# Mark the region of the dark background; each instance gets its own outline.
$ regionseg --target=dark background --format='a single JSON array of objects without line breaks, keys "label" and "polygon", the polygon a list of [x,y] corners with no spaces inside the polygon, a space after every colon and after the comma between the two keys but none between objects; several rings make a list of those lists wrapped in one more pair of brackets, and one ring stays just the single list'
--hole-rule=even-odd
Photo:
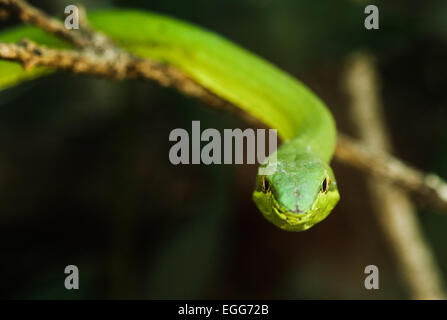
[{"label": "dark background", "polygon": [[[288,233],[275,228],[262,217],[250,199],[257,166],[202,165],[172,166],[168,159],[170,130],[179,127],[190,129],[192,120],[200,120],[202,128],[244,128],[252,125],[232,114],[215,110],[156,84],[132,81],[118,82],[59,73],[0,92],[0,298],[183,298],[386,299],[409,298],[392,253],[372,211],[364,177],[353,169],[333,163],[343,199],[326,221],[304,233]],[[447,97],[447,1],[420,1],[412,0],[376,1],[380,11],[380,30],[368,31],[363,26],[365,4],[360,1],[227,0],[105,1],[81,1],[89,10],[113,7],[133,7],[172,15],[215,31],[269,60],[304,81],[330,106],[341,131],[353,134],[342,78],[348,56],[358,50],[367,50],[376,56],[386,117],[398,156],[423,170],[435,172],[447,179]],[[447,218],[428,209],[420,209],[419,220],[446,279],[447,275],[446,229]],[[80,268],[80,291],[64,290],[64,267],[71,263]],[[363,286],[365,265],[376,264],[380,271],[380,290],[367,291]],[[64,7],[74,2],[49,0],[32,2],[52,14],[62,16]]]}]

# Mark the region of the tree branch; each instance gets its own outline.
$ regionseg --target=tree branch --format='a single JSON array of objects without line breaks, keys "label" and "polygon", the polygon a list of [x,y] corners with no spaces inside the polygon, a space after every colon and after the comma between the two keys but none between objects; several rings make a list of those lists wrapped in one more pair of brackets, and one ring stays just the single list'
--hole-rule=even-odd
[{"label": "tree branch", "polygon": [[[379,180],[375,177],[369,177],[368,186],[373,200],[374,212],[378,219],[382,229],[392,248],[401,271],[400,273],[409,289],[414,299],[445,299],[446,295],[443,289],[441,273],[436,263],[435,259],[419,225],[416,211],[408,195],[393,187],[386,180]],[[367,146],[385,150],[392,150],[388,131],[383,121],[382,106],[379,90],[379,81],[372,58],[365,54],[356,54],[350,58],[345,78],[346,86],[351,102],[351,114],[356,125],[359,135]],[[375,171],[392,177],[405,178],[404,182],[408,187],[419,189],[419,184],[423,181],[419,173],[400,162],[389,158],[383,154],[369,155],[365,147],[355,149],[356,153],[350,155],[358,158],[357,163],[367,165]],[[372,165],[374,161],[383,159],[384,166],[378,169]],[[346,144],[350,141],[342,141]]]},{"label": "tree branch", "polygon": [[58,20],[47,15],[42,11],[21,0],[0,0],[0,7],[4,12],[8,12],[10,16],[18,17],[23,23],[36,26],[49,33],[54,34],[66,40],[80,48],[85,48],[91,44],[91,40],[87,37],[79,32],[73,32],[65,28],[65,26]]},{"label": "tree branch", "polygon": [[[83,14],[81,30],[67,30],[61,22],[48,16],[44,13],[21,0],[0,0],[0,10],[18,18],[25,23],[32,24],[67,40],[79,49],[75,50],[52,49],[34,43],[28,40],[23,40],[16,44],[6,43],[0,43],[0,59],[21,63],[27,69],[37,66],[53,68],[79,74],[99,76],[117,80],[130,79],[153,80],[164,86],[171,87],[186,95],[200,100],[207,104],[219,108],[232,109],[251,121],[255,120],[251,116],[244,113],[232,103],[218,96],[189,77],[181,71],[171,66],[155,61],[136,57],[114,45],[112,41],[101,33],[90,29]],[[408,191],[418,195],[427,201],[430,205],[447,213],[447,184],[435,174],[426,174],[406,165],[401,161],[383,152],[376,151],[340,134],[335,155],[335,159],[365,172],[387,180]]]},{"label": "tree branch", "polygon": [[407,164],[401,160],[385,152],[367,146],[344,135],[339,134],[337,148],[335,154],[335,159],[339,161],[371,175],[388,181],[417,197],[424,200],[443,212],[447,213],[447,185],[440,177],[433,173],[425,173]]}]

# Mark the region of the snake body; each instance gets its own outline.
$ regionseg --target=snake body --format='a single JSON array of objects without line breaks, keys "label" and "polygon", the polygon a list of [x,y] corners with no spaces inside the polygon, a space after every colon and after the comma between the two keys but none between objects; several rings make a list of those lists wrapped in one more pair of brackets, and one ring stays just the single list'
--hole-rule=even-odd
[{"label": "snake body", "polygon": [[253,198],[258,208],[268,220],[284,230],[293,231],[302,231],[308,229],[328,216],[338,201],[339,195],[335,178],[329,163],[334,152],[336,141],[336,129],[333,117],[322,101],[298,80],[257,56],[214,33],[184,22],[158,14],[119,10],[115,11],[98,12],[88,16],[93,27],[103,32],[115,41],[121,47],[136,55],[165,63],[174,66],[215,94],[225,99],[270,127],[277,130],[284,143],[277,149],[275,161],[271,155],[263,166],[275,163],[277,170],[268,176],[259,173],[256,178]]}]

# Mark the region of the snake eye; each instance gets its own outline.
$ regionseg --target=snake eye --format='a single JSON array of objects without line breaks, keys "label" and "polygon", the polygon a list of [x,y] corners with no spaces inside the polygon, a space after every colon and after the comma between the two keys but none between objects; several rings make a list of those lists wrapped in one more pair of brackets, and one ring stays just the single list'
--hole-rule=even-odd
[{"label": "snake eye", "polygon": [[266,176],[262,176],[261,179],[261,186],[263,193],[268,193],[270,190],[270,185],[269,181],[264,177]]},{"label": "snake eye", "polygon": [[329,176],[326,176],[322,183],[321,188],[321,192],[325,194],[326,194],[329,189],[330,185],[330,180]]}]

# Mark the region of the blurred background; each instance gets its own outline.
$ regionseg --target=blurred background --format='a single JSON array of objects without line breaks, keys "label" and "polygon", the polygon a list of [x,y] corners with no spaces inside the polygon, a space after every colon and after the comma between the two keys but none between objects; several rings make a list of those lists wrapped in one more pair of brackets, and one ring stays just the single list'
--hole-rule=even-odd
[{"label": "blurred background", "polygon": [[[283,232],[267,222],[257,210],[251,199],[257,165],[173,166],[168,159],[170,130],[180,127],[190,130],[192,120],[201,120],[201,128],[244,128],[253,126],[231,113],[214,110],[173,90],[162,88],[155,84],[133,81],[120,82],[59,73],[0,92],[0,277],[0,297],[34,299],[154,298],[353,299],[405,299],[409,297],[393,255],[374,214],[364,178],[359,172],[335,162],[333,166],[343,199],[326,221],[303,233]],[[417,167],[447,177],[447,2],[442,0],[420,1],[413,0],[373,1],[380,9],[380,30],[368,31],[364,28],[364,4],[360,1],[232,0],[79,1],[89,10],[117,7],[137,8],[172,15],[215,31],[258,54],[300,79],[316,92],[330,106],[341,132],[354,134],[348,113],[346,93],[341,80],[349,55],[360,50],[367,50],[376,58],[386,119],[397,155]],[[420,224],[443,275],[447,280],[446,216],[419,205]],[[80,289],[69,291],[64,288],[65,265],[77,265],[80,271]],[[366,290],[364,268],[370,264],[378,265],[380,272],[380,290]],[[62,16],[64,8],[73,1],[30,1],[53,15]],[[13,26],[12,22],[0,22],[1,30]]]}]

